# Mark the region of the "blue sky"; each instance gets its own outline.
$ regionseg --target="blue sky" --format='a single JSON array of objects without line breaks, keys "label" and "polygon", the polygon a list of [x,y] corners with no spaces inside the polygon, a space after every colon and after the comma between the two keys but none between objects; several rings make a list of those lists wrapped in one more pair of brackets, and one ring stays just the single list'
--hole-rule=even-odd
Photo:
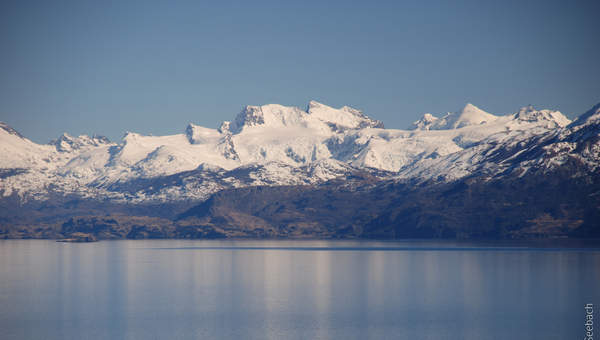
[{"label": "blue sky", "polygon": [[118,141],[126,130],[157,135],[183,132],[188,122],[216,128],[221,121],[233,119],[243,106],[275,103],[304,107],[311,98],[336,107],[347,105],[358,108],[392,128],[405,128],[425,112],[437,114],[458,110],[468,101],[489,112],[506,115],[529,103],[541,108],[558,109],[572,117],[585,111],[600,100],[600,36],[600,1],[387,1],[354,3],[349,1],[213,1],[5,1],[0,6],[0,118],[34,141],[46,142],[64,132],[72,134],[101,134]]}]

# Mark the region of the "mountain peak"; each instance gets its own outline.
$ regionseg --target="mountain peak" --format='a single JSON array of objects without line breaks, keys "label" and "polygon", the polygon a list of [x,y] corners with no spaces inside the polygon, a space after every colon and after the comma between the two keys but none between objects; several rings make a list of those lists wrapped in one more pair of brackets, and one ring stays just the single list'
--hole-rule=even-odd
[{"label": "mountain peak", "polygon": [[253,126],[265,123],[264,122],[264,116],[262,112],[258,106],[254,106],[246,105],[242,110],[236,117],[228,126],[229,130],[233,133],[240,133],[245,126]]},{"label": "mountain peak", "polygon": [[238,114],[236,118],[229,126],[229,131],[235,134],[241,132],[246,128],[251,128],[256,126],[275,127],[279,128],[293,126],[306,126],[306,112],[303,111],[296,107],[288,107],[277,104],[268,104],[260,106],[247,106]]},{"label": "mountain peak", "polygon": [[465,126],[474,125],[478,125],[496,120],[498,117],[485,111],[468,102],[458,115],[454,115],[449,122],[452,128],[460,128]]},{"label": "mountain peak", "polygon": [[484,111],[482,110],[473,104],[468,102],[468,104],[467,102],[461,112],[464,113],[464,112],[475,111]]},{"label": "mountain peak", "polygon": [[467,126],[478,125],[490,122],[495,121],[498,117],[485,111],[470,103],[467,103],[461,111],[447,114],[443,117],[439,118],[427,113],[419,120],[415,121],[412,125],[412,129],[425,130],[441,130],[458,129]]},{"label": "mountain peak", "polygon": [[536,110],[532,105],[528,105],[523,107],[514,115],[517,120],[524,122],[536,122],[541,123],[545,122],[550,125],[552,125],[547,127],[563,127],[569,124],[571,121],[559,111],[549,110]]},{"label": "mountain peak", "polygon": [[[535,109],[529,106],[509,115],[497,117],[469,103],[456,112],[438,118],[426,113],[415,125],[418,129],[443,131],[420,131],[413,133],[395,129],[383,130],[379,122],[348,106],[334,108],[315,101],[309,101],[307,110],[274,104],[244,107],[232,123],[224,122],[220,129],[207,128],[190,123],[183,133],[164,136],[148,136],[128,132],[120,144],[113,144],[101,137],[61,135],[50,145],[40,145],[20,137],[12,128],[0,122],[0,184],[0,196],[13,192],[34,197],[50,197],[48,188],[56,188],[68,195],[72,194],[135,202],[205,199],[212,193],[225,188],[255,185],[310,185],[341,176],[346,179],[349,171],[365,171],[377,177],[405,181],[450,181],[470,176],[502,176],[520,169],[524,171],[536,171],[546,166],[567,166],[571,169],[599,169],[600,163],[597,138],[600,124],[600,103],[579,118],[580,126],[561,128],[556,124],[565,118],[556,111]],[[9,174],[11,179],[6,181],[7,169],[24,168],[28,173]]]},{"label": "mountain peak", "polygon": [[435,124],[439,119],[440,118],[436,117],[429,113],[425,113],[422,118],[412,123],[412,125],[410,129],[415,130],[428,130],[433,129],[431,128],[435,126]]},{"label": "mountain peak", "polygon": [[78,137],[74,137],[65,132],[58,138],[49,142],[50,145],[54,145],[59,152],[67,152],[79,149],[84,146],[99,146],[105,144],[111,144],[110,140],[106,136],[95,135],[91,137],[87,135],[81,135]]},{"label": "mountain peak", "polygon": [[347,129],[374,128],[385,128],[382,122],[369,117],[359,110],[348,106],[344,106],[339,109],[334,108],[318,102],[311,100],[308,105],[307,112],[310,116],[318,119],[330,126],[334,131]]},{"label": "mountain peak", "polygon": [[274,128],[301,127],[310,127],[321,129],[336,131],[365,128],[371,127],[376,128],[382,128],[384,127],[382,122],[374,120],[363,114],[360,110],[347,106],[337,109],[313,100],[308,103],[306,112],[296,107],[290,107],[277,104],[270,104],[259,106],[246,106],[236,117],[234,121],[230,123],[228,128],[222,129],[223,131],[227,130],[234,134],[241,133],[244,129],[259,126]]}]

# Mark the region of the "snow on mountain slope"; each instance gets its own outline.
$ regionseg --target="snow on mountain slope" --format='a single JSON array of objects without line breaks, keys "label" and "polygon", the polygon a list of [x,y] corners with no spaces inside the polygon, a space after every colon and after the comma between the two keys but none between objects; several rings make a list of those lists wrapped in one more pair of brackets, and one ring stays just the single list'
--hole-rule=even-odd
[{"label": "snow on mountain slope", "polygon": [[412,130],[441,130],[458,129],[469,126],[486,125],[492,124],[496,122],[502,125],[510,123],[512,121],[536,123],[547,128],[563,127],[569,124],[570,120],[558,111],[546,110],[537,110],[530,105],[522,108],[517,112],[511,115],[503,116],[498,116],[485,112],[472,104],[468,103],[460,112],[450,113],[441,118],[436,117],[428,113],[424,114],[422,118],[413,123]]},{"label": "snow on mountain slope", "polygon": [[[535,172],[544,175],[559,168],[568,169],[572,176],[583,176],[597,172],[600,165],[600,103],[573,122],[557,111],[545,110],[537,111],[530,106],[522,108],[515,114],[506,131],[492,134],[476,143],[471,147],[435,160],[424,161],[418,166],[405,169],[399,173],[401,178],[435,179],[448,181],[475,174],[486,177],[498,177],[510,175],[523,176],[528,173]],[[521,129],[514,129],[515,124],[529,128]]]},{"label": "snow on mountain slope", "polygon": [[296,107],[288,107],[276,104],[272,104],[260,106],[247,106],[236,118],[229,126],[229,131],[234,134],[238,134],[247,129],[266,127],[279,129],[284,128],[306,128],[323,133],[330,133],[334,131],[350,129],[359,129],[369,127],[378,127],[383,128],[383,124],[364,115],[361,111],[345,106],[339,109],[333,108],[315,101],[310,101],[307,110],[304,111]]},{"label": "snow on mountain slope", "polygon": [[588,126],[600,123],[600,102],[593,107],[589,110],[580,116],[573,122],[570,124],[570,128],[574,131],[578,131],[578,130]]},{"label": "snow on mountain slope", "polygon": [[515,115],[515,119],[525,122],[533,122],[541,124],[545,127],[550,129],[558,127],[564,127],[571,123],[571,121],[561,113],[559,111],[545,110],[535,110],[532,105],[521,108]]},{"label": "snow on mountain slope", "polygon": [[570,162],[576,166],[582,167],[583,171],[592,172],[597,172],[600,167],[600,103],[593,107],[564,129],[561,129],[556,132],[556,138],[546,145],[541,144],[537,147],[543,148],[543,156],[538,163],[542,168],[551,169],[557,166]]},{"label": "snow on mountain slope", "polygon": [[267,126],[273,128],[298,127],[307,127],[308,122],[305,116],[307,115],[298,108],[292,107],[291,108],[276,104],[268,104],[270,105],[258,106],[248,106],[241,112],[237,116],[230,126],[230,131],[237,134],[249,128],[256,127],[262,127]]},{"label": "snow on mountain slope", "polygon": [[186,199],[204,199],[210,194],[223,188],[256,185],[315,184],[356,171],[371,171],[385,177],[452,180],[480,171],[498,172],[505,168],[499,158],[490,158],[496,151],[517,146],[532,138],[562,129],[571,122],[557,111],[541,110],[526,107],[511,115],[494,116],[468,103],[461,111],[438,118],[427,114],[410,130],[384,129],[381,123],[348,106],[337,109],[311,100],[306,110],[274,104],[245,107],[232,122],[224,122],[218,130],[189,124],[184,133],[170,136],[146,136],[128,132],[120,144],[111,143],[103,137],[72,137],[65,134],[48,145],[38,145],[24,138],[5,124],[0,125],[0,170],[0,193],[5,196],[16,195],[23,200],[46,198],[50,192],[88,197],[137,202]]},{"label": "snow on mountain slope", "polygon": [[505,143],[513,139],[525,139],[566,125],[570,121],[559,112],[546,110],[538,111],[530,107],[520,109],[517,113],[504,116],[494,116],[478,109],[469,103],[460,113],[450,114],[441,119],[428,114],[414,124],[414,129],[409,131],[397,130],[363,129],[345,134],[346,139],[354,137],[355,144],[364,144],[360,151],[349,156],[354,158],[339,157],[358,167],[367,167],[399,172],[402,177],[412,177],[435,178],[443,174],[442,178],[455,179],[469,174],[468,166],[477,162],[478,158],[460,160],[460,164],[466,169],[449,171],[456,168],[456,164],[445,164],[446,167],[433,168],[441,161],[439,159],[448,156],[450,160],[464,150],[475,151],[478,144],[485,143]]},{"label": "snow on mountain slope", "polygon": [[[111,145],[106,138],[85,136],[73,137],[65,135],[47,145],[39,145],[23,137],[4,123],[0,123],[0,188],[0,193],[4,196],[15,194],[32,199],[46,199],[50,187],[60,188],[62,192],[89,191],[84,187],[90,177],[101,173],[95,169],[105,166],[105,161],[98,162],[90,168],[87,164],[104,154]],[[86,159],[86,162],[73,161],[77,158]]]},{"label": "snow on mountain slope", "polygon": [[[222,136],[219,130],[207,128],[190,123],[186,129],[186,135],[190,144],[216,144]],[[227,124],[228,129],[229,124]]]},{"label": "snow on mountain slope", "polygon": [[92,136],[82,135],[78,137],[74,137],[65,133],[58,138],[59,139],[54,140],[49,143],[51,145],[55,145],[57,150],[63,152],[69,152],[87,146],[96,146],[107,145],[111,143],[106,137],[102,136]]},{"label": "snow on mountain slope", "polygon": [[470,103],[467,103],[465,107],[460,112],[450,113],[446,114],[444,117],[440,118],[435,117],[430,114],[425,114],[423,118],[413,123],[413,128],[421,130],[432,130],[455,129],[461,128],[467,126],[478,125],[492,122],[498,119],[499,117],[486,112],[482,110]]},{"label": "snow on mountain slope", "polygon": [[340,109],[335,109],[326,105],[311,100],[308,105],[307,112],[310,116],[316,118],[330,126],[335,131],[347,129],[358,129],[370,127],[375,128],[385,128],[382,122],[372,119],[365,115],[360,111],[350,107],[345,106]]},{"label": "snow on mountain slope", "polygon": [[54,147],[45,145],[39,145],[24,137],[5,123],[0,122],[0,155],[0,168],[6,169],[9,168],[23,168],[27,169],[42,166],[46,163],[52,162],[48,157],[52,154]]}]

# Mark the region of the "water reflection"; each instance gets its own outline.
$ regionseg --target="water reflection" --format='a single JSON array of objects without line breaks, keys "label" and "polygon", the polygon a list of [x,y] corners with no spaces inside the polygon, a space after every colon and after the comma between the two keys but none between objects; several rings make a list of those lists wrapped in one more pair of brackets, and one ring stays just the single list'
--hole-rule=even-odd
[{"label": "water reflection", "polygon": [[374,339],[389,338],[412,339],[528,339],[532,338],[561,339],[578,335],[581,331],[580,308],[586,303],[600,303],[600,252],[592,248],[566,251],[511,249],[447,250],[452,244],[420,243],[427,250],[409,250],[413,243],[250,241],[145,241],[102,242],[89,244],[66,244],[49,241],[0,241],[0,327],[3,339],[116,339],[193,339],[197,338],[252,339]]}]

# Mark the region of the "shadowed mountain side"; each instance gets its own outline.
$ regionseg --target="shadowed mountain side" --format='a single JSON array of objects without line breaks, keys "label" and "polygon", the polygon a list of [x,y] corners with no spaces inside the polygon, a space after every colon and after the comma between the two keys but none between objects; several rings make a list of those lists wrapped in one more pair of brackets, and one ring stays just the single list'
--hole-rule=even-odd
[{"label": "shadowed mountain side", "polygon": [[174,223],[170,220],[157,217],[114,214],[115,215],[83,215],[69,218],[61,223],[55,223],[13,226],[5,227],[0,226],[0,238],[24,238],[61,239],[87,241],[98,240],[125,239],[208,239],[223,238],[227,236],[213,227],[205,225],[196,225],[189,223]]},{"label": "shadowed mountain side", "polygon": [[483,238],[600,237],[600,181],[598,177],[582,179],[564,178],[559,172],[545,177],[533,176],[500,181],[467,180],[454,183],[423,186],[416,188],[402,184],[386,183],[371,187],[366,186],[352,189],[332,184],[325,185],[318,188],[303,186],[283,187],[256,187],[222,191],[212,196],[209,200],[187,211],[180,216],[180,221],[195,220],[228,231],[264,231],[265,236],[284,237],[380,238],[384,239],[405,238]]},{"label": "shadowed mountain side", "polygon": [[[28,206],[22,211],[15,210],[0,221],[0,238],[66,238],[75,235],[87,235],[95,239],[146,238],[217,238],[221,237],[280,238],[367,238],[388,239],[411,238],[481,238],[492,239],[569,237],[576,238],[600,238],[600,175],[573,177],[562,166],[561,171],[484,181],[480,178],[471,178],[451,183],[420,183],[382,182],[368,176],[358,176],[330,181],[320,186],[263,186],[224,190],[214,194],[205,202],[191,207],[187,204],[139,205],[98,204],[91,201],[69,201],[55,202],[53,206]],[[2,209],[10,210],[5,201]]]}]

